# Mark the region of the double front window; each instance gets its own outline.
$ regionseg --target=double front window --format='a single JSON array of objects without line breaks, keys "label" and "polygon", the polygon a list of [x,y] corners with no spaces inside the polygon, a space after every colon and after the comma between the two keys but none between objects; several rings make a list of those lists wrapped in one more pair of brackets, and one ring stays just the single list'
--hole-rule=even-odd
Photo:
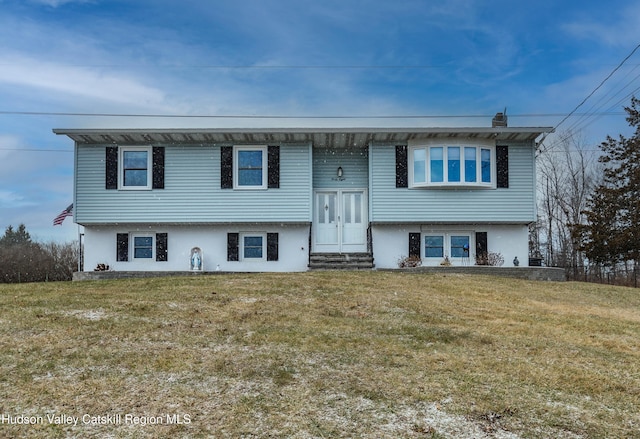
[{"label": "double front window", "polygon": [[490,187],[494,186],[495,148],[491,146],[465,145],[427,145],[411,147],[410,165],[412,187],[441,186],[481,186]]},{"label": "double front window", "polygon": [[463,232],[451,233],[432,233],[423,235],[424,253],[424,258],[436,258],[440,259],[445,257],[458,258],[470,258],[470,253],[471,235]]}]

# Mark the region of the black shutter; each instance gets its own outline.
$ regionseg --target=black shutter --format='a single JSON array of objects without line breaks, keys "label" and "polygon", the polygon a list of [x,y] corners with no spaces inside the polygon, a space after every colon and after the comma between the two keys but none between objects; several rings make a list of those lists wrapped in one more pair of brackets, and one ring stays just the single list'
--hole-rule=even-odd
[{"label": "black shutter", "polygon": [[421,247],[420,243],[421,239],[421,233],[409,233],[409,240],[408,257],[414,257],[421,258]]},{"label": "black shutter", "polygon": [[267,233],[267,261],[278,261],[278,241],[279,237],[278,233]]},{"label": "black shutter", "polygon": [[153,167],[152,168],[153,173],[152,180],[152,189],[164,189],[165,153],[165,147],[153,147],[152,150]]},{"label": "black shutter", "polygon": [[408,153],[406,145],[396,145],[396,187],[399,188],[408,188]]},{"label": "black shutter", "polygon": [[488,243],[487,232],[476,232],[475,238],[476,240],[476,260],[481,263],[485,262],[488,255]]},{"label": "black shutter", "polygon": [[268,156],[267,160],[268,168],[268,188],[279,188],[280,174],[280,147],[276,145],[277,146],[268,146]]},{"label": "black shutter", "polygon": [[227,233],[227,261],[239,261],[239,233]]},{"label": "black shutter", "polygon": [[156,233],[156,261],[161,261],[163,262],[168,260],[168,233]]},{"label": "black shutter", "polygon": [[118,189],[118,146],[110,146],[106,148],[106,152],[105,163],[106,167],[105,178],[105,188],[108,190]]},{"label": "black shutter", "polygon": [[129,235],[126,233],[117,233],[117,256],[116,260],[125,262],[129,260]]},{"label": "black shutter", "polygon": [[509,188],[509,169],[508,146],[496,146],[496,158],[497,180],[496,188]]},{"label": "black shutter", "polygon": [[225,146],[220,148],[221,158],[221,189],[233,189],[233,147],[229,146]]}]

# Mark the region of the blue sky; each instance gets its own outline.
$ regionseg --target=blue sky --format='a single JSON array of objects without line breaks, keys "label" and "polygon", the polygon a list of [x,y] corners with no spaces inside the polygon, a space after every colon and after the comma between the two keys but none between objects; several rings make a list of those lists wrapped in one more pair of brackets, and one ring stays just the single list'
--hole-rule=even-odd
[{"label": "blue sky", "polygon": [[[134,127],[315,126],[490,126],[491,116],[507,107],[510,126],[556,126],[626,58],[640,42],[640,3],[627,1],[563,0],[516,1],[460,0],[437,2],[422,0],[241,0],[0,0],[0,227],[24,223],[36,240],[75,240],[78,230],[69,218],[62,226],[52,226],[52,219],[73,200],[73,144],[67,137],[53,135],[52,128]],[[636,87],[640,87],[640,53],[635,53],[577,112],[594,112],[593,117],[570,117],[559,129],[580,128],[586,141],[596,146],[608,135],[630,134],[621,110]],[[363,116],[367,118],[269,119],[225,116]],[[191,116],[176,118],[86,116],[98,114]],[[402,119],[396,116],[448,116]]]}]

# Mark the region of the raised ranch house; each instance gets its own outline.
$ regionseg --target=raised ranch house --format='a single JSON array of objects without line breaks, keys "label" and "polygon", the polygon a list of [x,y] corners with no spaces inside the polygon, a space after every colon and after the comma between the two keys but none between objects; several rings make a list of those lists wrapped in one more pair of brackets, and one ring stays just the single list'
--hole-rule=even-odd
[{"label": "raised ranch house", "polygon": [[437,266],[446,261],[454,266],[474,265],[490,252],[502,255],[505,266],[512,266],[516,256],[521,266],[528,265],[528,225],[536,219],[535,140],[551,128],[506,127],[497,114],[492,127],[458,128],[109,129],[55,129],[54,133],[67,136],[75,142],[74,221],[84,227],[84,271],[92,271],[100,263],[118,271],[301,271],[345,260],[360,268],[397,268],[400,258],[419,257],[423,266]]}]

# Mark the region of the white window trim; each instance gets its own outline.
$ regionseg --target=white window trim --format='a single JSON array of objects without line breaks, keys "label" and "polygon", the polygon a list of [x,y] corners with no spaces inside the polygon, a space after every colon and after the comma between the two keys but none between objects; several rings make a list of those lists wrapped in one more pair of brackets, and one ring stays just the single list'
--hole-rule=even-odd
[{"label": "white window trim", "polygon": [[[260,190],[267,189],[268,181],[268,164],[267,145],[234,145],[233,150],[233,188],[237,190]],[[246,185],[239,185],[239,161],[238,156],[240,151],[262,151],[262,184],[250,186]]]},{"label": "white window trim", "polygon": [[[135,261],[156,261],[156,235],[151,233],[130,233],[130,253],[131,257],[130,260]],[[151,258],[140,258],[135,256],[135,238],[151,238],[152,240],[151,251],[152,249]]]},{"label": "white window trim", "polygon": [[[267,260],[267,232],[241,232],[239,238],[239,257],[240,261],[253,262],[261,262]],[[244,239],[247,237],[262,237],[262,258],[254,258],[250,257],[248,258],[244,256]]]},{"label": "white window trim", "polygon": [[[119,148],[118,167],[118,190],[151,190],[152,188],[153,175],[152,170],[153,163],[152,156],[152,146],[122,146]],[[143,151],[147,152],[147,185],[143,186],[124,186],[124,153],[129,151]]]},{"label": "white window trim", "polygon": [[[490,188],[495,189],[497,180],[496,159],[496,147],[494,143],[486,144],[481,142],[473,143],[467,142],[445,143],[434,143],[415,144],[409,147],[408,162],[409,188]],[[443,182],[431,182],[430,150],[434,147],[439,147],[443,148]],[[448,182],[448,164],[447,159],[448,147],[460,147],[460,182]],[[476,182],[466,182],[464,174],[464,147],[472,147],[476,148]],[[425,150],[426,154],[425,169],[425,182],[415,183],[414,168],[414,150]],[[490,183],[482,182],[481,167],[481,149],[489,149],[491,153],[491,158]]]}]

